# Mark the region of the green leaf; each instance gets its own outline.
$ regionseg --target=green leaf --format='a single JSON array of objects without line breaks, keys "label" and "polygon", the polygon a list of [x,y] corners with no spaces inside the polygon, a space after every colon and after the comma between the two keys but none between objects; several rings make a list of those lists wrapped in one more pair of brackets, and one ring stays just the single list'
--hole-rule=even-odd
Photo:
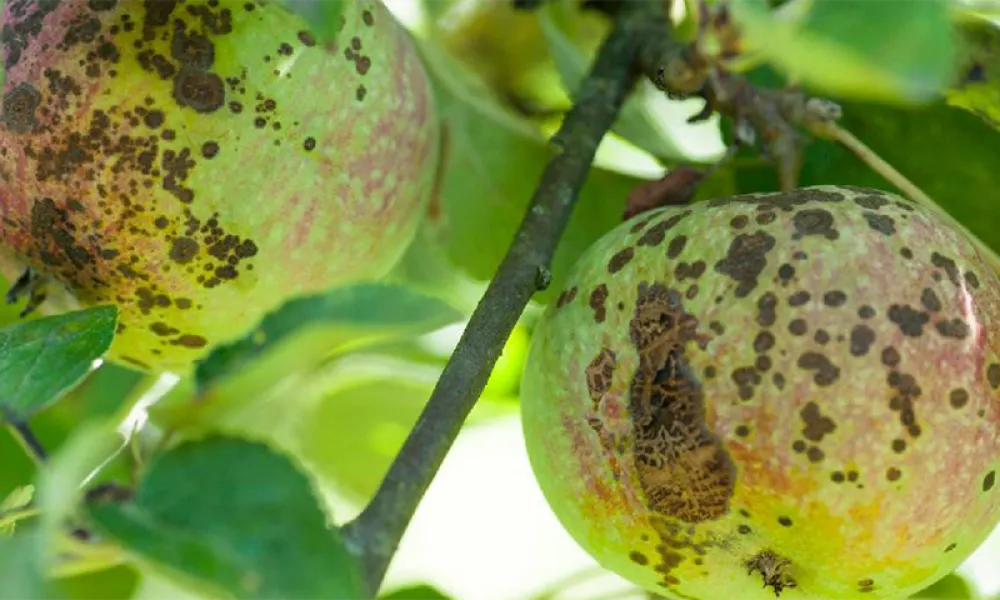
[{"label": "green leaf", "polygon": [[23,420],[59,399],[65,392],[76,384],[91,370],[93,361],[101,357],[109,348],[113,339],[117,320],[117,309],[111,306],[100,306],[84,310],[12,325],[0,330],[0,409],[4,409],[11,417]]},{"label": "green leaf", "polygon": [[925,0],[907,3],[904,10],[899,3],[864,0],[813,0],[801,19],[782,18],[769,10],[767,0],[742,0],[729,4],[742,32],[745,49],[758,53],[792,78],[817,91],[856,99],[916,103],[935,98],[946,88],[952,76],[956,44],[949,13],[950,0]]},{"label": "green leaf", "polygon": [[[479,280],[491,279],[515,234],[545,166],[553,155],[544,138],[532,125],[512,115],[487,96],[460,64],[430,44],[421,42],[420,47],[435,87],[437,104],[446,132],[444,166],[438,202],[427,225],[429,230],[454,263]],[[552,264],[553,283],[547,291],[535,296],[545,302],[559,294],[562,280],[579,255],[610,228],[621,222],[627,193],[642,180],[593,167],[571,220],[561,240]]]},{"label": "green leaf", "polygon": [[351,0],[278,0],[289,10],[300,15],[309,27],[310,31],[320,43],[326,43],[334,41],[344,26],[343,14],[344,10],[344,3]]},{"label": "green leaf", "polygon": [[57,597],[45,577],[42,566],[42,541],[38,531],[32,528],[13,537],[0,538],[0,600],[53,600]]},{"label": "green leaf", "polygon": [[939,600],[970,600],[975,597],[971,587],[967,581],[959,575],[952,573],[939,580],[930,586],[911,596],[914,599]]},{"label": "green leaf", "polygon": [[[440,300],[399,285],[370,283],[338,288],[322,294],[293,299],[265,317],[255,330],[240,340],[216,349],[196,366],[196,378],[200,387],[205,388],[221,379],[246,369],[247,365],[267,354],[270,359],[265,369],[271,373],[288,372],[302,366],[303,357],[320,357],[336,349],[348,346],[355,348],[377,341],[427,332],[458,320],[462,315]],[[294,343],[294,353],[286,347],[279,353],[271,352],[287,343]]]},{"label": "green leaf", "polygon": [[89,506],[89,515],[102,531],[136,554],[171,571],[204,584],[211,584],[239,598],[346,598],[363,596],[358,567],[344,546],[338,530],[330,530],[307,477],[286,457],[259,443],[221,436],[178,445],[151,463],[133,498],[124,503],[100,503]]},{"label": "green leaf", "polygon": [[450,600],[451,597],[430,585],[422,584],[395,590],[389,593],[379,596],[379,600]]}]

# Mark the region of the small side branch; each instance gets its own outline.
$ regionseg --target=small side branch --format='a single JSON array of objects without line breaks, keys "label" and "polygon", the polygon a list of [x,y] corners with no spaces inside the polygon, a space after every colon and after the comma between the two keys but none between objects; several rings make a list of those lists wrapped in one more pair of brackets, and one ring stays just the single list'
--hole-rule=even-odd
[{"label": "small side branch", "polygon": [[39,465],[48,461],[48,454],[43,445],[33,432],[27,423],[15,414],[8,408],[4,406],[0,406],[0,422],[5,422],[10,429],[12,433],[32,459]]},{"label": "small side branch", "polygon": [[[469,322],[414,429],[410,433],[372,501],[356,519],[344,528],[350,548],[362,560],[369,591],[375,593],[381,584],[392,557],[413,514],[468,415],[480,395],[506,341],[533,294],[548,283],[548,267],[590,169],[599,143],[615,120],[632,85],[644,14],[659,4],[639,1],[626,3],[615,17],[615,22],[557,135],[551,140],[557,154],[547,166],[513,242]],[[657,36],[669,36],[667,29],[656,32]]]}]

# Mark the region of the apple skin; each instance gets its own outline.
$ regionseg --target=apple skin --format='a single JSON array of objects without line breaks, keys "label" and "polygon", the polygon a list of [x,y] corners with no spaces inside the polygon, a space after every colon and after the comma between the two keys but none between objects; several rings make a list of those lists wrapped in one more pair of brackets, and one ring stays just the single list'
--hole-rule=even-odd
[{"label": "apple skin", "polygon": [[143,369],[185,372],[214,346],[244,334],[267,312],[291,297],[384,275],[400,257],[412,239],[434,186],[440,129],[429,80],[410,37],[379,1],[355,0],[343,3],[342,27],[334,42],[319,44],[301,17],[277,4],[257,1],[87,0],[8,0],[3,7],[0,37],[6,69],[0,127],[0,271],[11,283],[29,266],[45,279],[43,312],[51,313],[110,302],[120,307],[120,328],[108,358]]},{"label": "apple skin", "polygon": [[670,597],[709,600],[783,598],[904,598],[951,572],[978,546],[1000,520],[1000,324],[1000,281],[967,238],[918,206],[884,191],[823,185],[784,193],[739,196],[642,213],[606,234],[580,258],[557,302],[547,308],[535,330],[522,385],[523,427],[532,468],[545,497],[566,529],[600,564],[651,591]]}]

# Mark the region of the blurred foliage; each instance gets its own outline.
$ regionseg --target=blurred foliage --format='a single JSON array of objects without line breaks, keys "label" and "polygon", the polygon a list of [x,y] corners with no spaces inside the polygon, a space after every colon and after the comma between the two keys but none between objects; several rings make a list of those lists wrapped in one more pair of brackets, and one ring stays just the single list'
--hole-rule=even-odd
[{"label": "blurred foliage", "polygon": [[961,577],[955,574],[950,574],[914,595],[910,598],[925,600],[970,600],[975,597],[971,586]]},{"label": "blurred foliage", "polygon": [[901,11],[897,3],[863,0],[818,1],[806,3],[804,10],[772,11],[765,0],[744,0],[729,4],[741,31],[741,42],[744,50],[761,55],[791,78],[822,93],[851,97],[855,99],[916,103],[935,98],[951,79],[954,67],[955,37],[950,20],[950,0],[924,0],[909,4]]},{"label": "blurred foliage", "polygon": [[419,585],[411,587],[403,588],[379,596],[379,600],[449,600],[450,597],[433,587],[428,585]]}]

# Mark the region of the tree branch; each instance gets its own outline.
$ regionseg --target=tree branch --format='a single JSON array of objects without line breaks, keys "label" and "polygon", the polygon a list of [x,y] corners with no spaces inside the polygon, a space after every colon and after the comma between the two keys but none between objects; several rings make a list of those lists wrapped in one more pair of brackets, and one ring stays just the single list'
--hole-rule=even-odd
[{"label": "tree branch", "polygon": [[[627,3],[616,17],[612,30],[601,46],[590,73],[578,91],[575,103],[552,141],[556,154],[546,168],[514,240],[468,324],[415,427],[408,436],[372,501],[355,520],[345,526],[344,534],[352,551],[361,558],[369,591],[376,593],[410,519],[467,417],[479,397],[509,335],[533,294],[548,285],[550,262],[592,164],[599,142],[614,122],[633,83],[640,33],[644,28],[644,13],[661,9],[658,2],[638,1]],[[657,30],[656,36],[669,37],[668,29]]]}]

